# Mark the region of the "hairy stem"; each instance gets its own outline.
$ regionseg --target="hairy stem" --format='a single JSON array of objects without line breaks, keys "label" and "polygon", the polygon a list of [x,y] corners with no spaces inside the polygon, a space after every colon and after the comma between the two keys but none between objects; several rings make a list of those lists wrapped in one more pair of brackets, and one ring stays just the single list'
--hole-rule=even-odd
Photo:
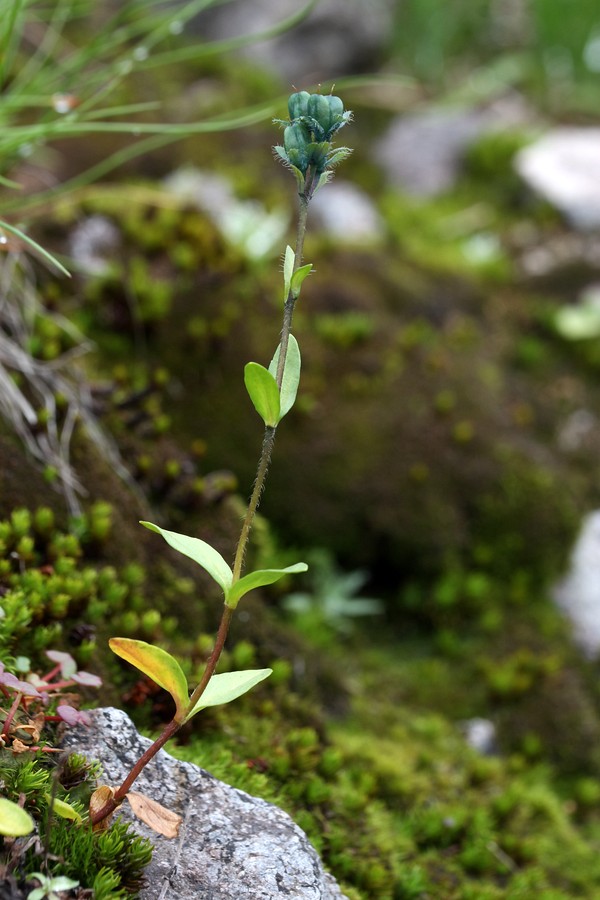
[{"label": "hairy stem", "polygon": [[205,667],[201,680],[191,695],[187,710],[191,711],[196,704],[203,693],[215,670],[224,646],[233,614],[233,608],[225,605],[222,615],[213,649]]},{"label": "hairy stem", "polygon": [[264,435],[262,448],[252,493],[245,515],[235,555],[233,570],[233,583],[237,582],[240,577],[247,545],[255,514],[259,505],[261,496],[265,483],[275,438],[276,428],[267,426]]},{"label": "hairy stem", "polygon": [[[285,302],[280,344],[280,352],[276,376],[277,386],[281,388],[287,353],[296,299],[290,290]],[[310,195],[308,192],[313,182],[309,182],[309,186],[304,193],[299,195],[299,212],[296,244],[294,265],[292,274],[302,265],[304,241],[305,236]]]}]

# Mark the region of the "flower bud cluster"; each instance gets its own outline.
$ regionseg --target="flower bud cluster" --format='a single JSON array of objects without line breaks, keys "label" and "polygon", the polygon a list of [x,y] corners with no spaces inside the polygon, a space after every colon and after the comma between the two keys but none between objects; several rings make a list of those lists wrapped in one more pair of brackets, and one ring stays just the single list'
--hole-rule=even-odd
[{"label": "flower bud cluster", "polygon": [[333,95],[311,94],[305,91],[292,93],[288,101],[289,121],[280,122],[284,127],[283,146],[275,147],[276,154],[295,172],[301,194],[306,191],[307,180],[310,176],[310,196],[329,176],[328,170],[351,152],[345,148],[332,149],[332,138],[352,117],[352,112],[344,110],[344,104],[340,98]]}]

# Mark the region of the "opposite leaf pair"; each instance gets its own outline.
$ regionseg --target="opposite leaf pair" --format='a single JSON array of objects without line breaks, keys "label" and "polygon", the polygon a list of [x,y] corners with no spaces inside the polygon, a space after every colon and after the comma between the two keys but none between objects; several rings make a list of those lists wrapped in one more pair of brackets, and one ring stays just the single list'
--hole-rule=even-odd
[{"label": "opposite leaf pair", "polygon": [[142,641],[123,638],[114,638],[109,641],[110,648],[114,653],[133,665],[171,694],[176,705],[175,721],[182,724],[188,721],[202,709],[227,703],[241,696],[270,675],[271,669],[250,670],[213,675],[197,703],[191,707],[187,679],[177,660],[166,651],[160,648]]},{"label": "opposite leaf pair", "polygon": [[240,599],[251,590],[274,583],[286,575],[303,572],[309,567],[304,563],[300,563],[280,569],[270,569],[258,570],[234,581],[233,571],[221,554],[209,544],[203,540],[166,530],[143,520],[141,524],[150,530],[160,534],[171,547],[200,565],[219,585],[223,589],[225,605],[233,609],[237,607]]},{"label": "opposite leaf pair", "polygon": [[245,386],[256,410],[263,420],[266,427],[275,428],[281,420],[292,407],[295,401],[299,383],[301,363],[301,359],[298,344],[294,336],[290,334],[281,389],[277,385],[276,376],[280,353],[279,346],[268,369],[258,363],[250,362],[245,366],[244,375]]},{"label": "opposite leaf pair", "polygon": [[[298,343],[293,335],[289,333],[285,351],[285,362],[281,379],[281,387],[279,387],[277,375],[280,362],[281,344],[278,348],[268,368],[254,362],[247,363],[244,374],[245,386],[256,410],[263,420],[266,427],[275,428],[294,405],[300,380],[301,358]],[[312,272],[312,263],[295,268],[296,256],[289,244],[286,249],[284,261],[284,305],[290,297],[294,302],[299,296],[304,279]]]},{"label": "opposite leaf pair", "polygon": [[[176,705],[175,721],[180,725],[187,721],[203,708],[227,703],[245,693],[271,674],[271,669],[251,670],[212,675],[198,701],[191,705],[187,679],[178,661],[165,650],[142,641],[124,638],[113,638],[108,642],[113,652],[133,665],[170,693]],[[242,597],[253,589],[277,582],[283,575],[307,571],[306,563],[300,563],[281,569],[256,570],[235,581],[231,568],[219,552],[208,543],[200,539],[165,530],[149,522],[140,522],[147,528],[161,535],[171,547],[199,564],[219,585],[223,591],[226,606],[233,610]]]}]

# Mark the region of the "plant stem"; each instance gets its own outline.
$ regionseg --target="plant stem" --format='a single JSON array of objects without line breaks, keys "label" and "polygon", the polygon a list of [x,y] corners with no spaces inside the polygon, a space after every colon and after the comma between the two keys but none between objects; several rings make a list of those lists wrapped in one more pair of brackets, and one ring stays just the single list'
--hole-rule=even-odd
[{"label": "plant stem", "polygon": [[173,719],[165,728],[161,734],[136,762],[123,782],[111,798],[106,801],[105,805],[89,819],[93,826],[114,812],[129,790],[136,779],[147,764],[173,735],[179,730],[182,724]]},{"label": "plant stem", "polygon": [[6,717],[3,728],[1,734],[8,736],[14,718],[21,701],[23,694],[18,692],[15,697],[10,709]]},{"label": "plant stem", "polygon": [[[281,388],[287,353],[296,298],[290,290],[285,302],[280,345],[280,352],[276,376],[277,386]],[[310,187],[307,187],[304,193],[299,195],[299,212],[295,256],[294,265],[292,274],[300,267],[303,257],[303,251],[310,195],[309,193]]]},{"label": "plant stem", "polygon": [[203,693],[208,683],[214,672],[219,659],[222,652],[234,611],[232,607],[225,606],[222,615],[213,649],[205,667],[201,680],[193,692],[188,705],[188,711],[191,711],[196,704]]},{"label": "plant stem", "polygon": [[[233,583],[237,582],[241,575],[246,550],[251,530],[265,484],[275,439],[276,427],[266,426],[253,489],[248,505],[237,544],[233,568]],[[171,737],[180,729],[183,723],[173,719],[154,742],[137,761],[114,795],[91,819],[92,824],[96,824],[114,811],[125,796],[142,770]],[[202,695],[214,673],[224,647],[233,615],[234,609],[225,605],[212,651],[207,661],[201,680],[190,697],[187,712],[192,710]],[[294,269],[294,273],[302,262],[309,201],[314,189],[314,178],[307,176],[307,186],[300,199]],[[279,361],[276,379],[279,389],[282,382],[296,297],[290,291],[285,303],[281,337]]]},{"label": "plant stem", "polygon": [[[233,583],[237,582],[241,575],[246,550],[251,530],[265,484],[275,439],[276,427],[266,426],[264,434],[263,442],[252,494],[248,504],[237,545],[233,568]],[[221,654],[232,618],[233,609],[226,606],[224,610],[213,650],[207,664],[201,681],[190,698],[190,709],[196,704],[213,674]],[[294,267],[294,273],[302,263],[304,241],[306,230],[309,200],[314,189],[314,178],[307,179],[307,188],[300,196]],[[280,348],[280,354],[276,379],[279,389],[281,387],[291,329],[292,319],[296,299],[290,290],[285,303]]]},{"label": "plant stem", "polygon": [[263,443],[252,494],[246,512],[236,550],[233,569],[233,583],[237,582],[240,577],[245,553],[251,529],[264,487],[275,438],[276,428],[267,426],[264,433]]},{"label": "plant stem", "polygon": [[146,764],[151,760],[162,747],[176,732],[182,726],[174,718],[165,728],[157,740],[149,747],[132,768],[130,772],[120,787],[115,793],[115,799],[117,802],[123,799],[137,777]]},{"label": "plant stem", "polygon": [[[236,551],[233,569],[233,584],[239,579],[250,532],[264,486],[275,439],[276,428],[268,426],[265,429],[262,449],[251,498],[248,505]],[[307,174],[307,187],[303,193],[299,195],[299,208],[294,265],[292,274],[300,267],[303,257],[304,240],[306,231],[309,201],[313,191],[314,178],[309,179]],[[286,361],[294,308],[297,299],[290,290],[285,302],[280,344],[280,350],[276,378],[277,386],[281,388]]]}]

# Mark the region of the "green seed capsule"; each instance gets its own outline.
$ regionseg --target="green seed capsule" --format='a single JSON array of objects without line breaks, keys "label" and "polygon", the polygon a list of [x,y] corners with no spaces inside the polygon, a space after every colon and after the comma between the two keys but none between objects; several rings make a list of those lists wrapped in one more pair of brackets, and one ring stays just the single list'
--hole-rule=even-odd
[{"label": "green seed capsule", "polygon": [[290,164],[305,174],[308,167],[309,161],[310,133],[307,128],[303,123],[298,122],[286,127],[284,131],[284,147]]},{"label": "green seed capsule", "polygon": [[326,95],[314,94],[310,96],[307,106],[307,114],[310,119],[314,120],[313,130],[315,131],[315,137],[321,141],[325,141],[330,140],[333,134],[344,122],[344,106],[342,101],[339,97],[332,95]]},{"label": "green seed capsule", "polygon": [[307,106],[310,96],[309,92],[304,91],[291,94],[288,100],[288,110],[290,118],[292,121],[302,116],[307,116]]},{"label": "green seed capsule", "polygon": [[329,105],[327,97],[319,94],[312,94],[309,99],[307,106],[307,114],[317,122],[324,132],[327,132],[330,126],[330,118],[331,120]]},{"label": "green seed capsule", "polygon": [[336,124],[342,117],[344,113],[344,105],[342,99],[334,95],[330,95],[326,97],[329,105],[330,115]]},{"label": "green seed capsule", "polygon": [[292,150],[305,151],[310,141],[310,135],[305,125],[301,123],[297,122],[286,127],[284,131],[284,145],[285,149],[288,153]]}]

